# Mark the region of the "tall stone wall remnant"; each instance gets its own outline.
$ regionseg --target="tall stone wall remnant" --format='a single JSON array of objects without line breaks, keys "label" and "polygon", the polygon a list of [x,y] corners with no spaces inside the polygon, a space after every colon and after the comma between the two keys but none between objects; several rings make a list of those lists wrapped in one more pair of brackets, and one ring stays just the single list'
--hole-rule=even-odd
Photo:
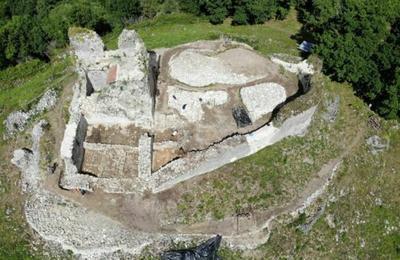
[{"label": "tall stone wall remnant", "polygon": [[[152,140],[150,134],[153,122],[155,82],[156,78],[152,73],[157,69],[154,64],[149,64],[150,56],[145,47],[143,42],[136,32],[132,30],[124,30],[119,37],[117,50],[104,51],[104,45],[101,39],[95,32],[78,28],[72,28],[69,32],[70,42],[77,60],[77,69],[79,76],[79,83],[75,88],[74,95],[70,109],[70,119],[66,127],[61,149],[61,156],[64,161],[65,169],[60,181],[62,187],[68,189],[82,189],[91,191],[98,187],[110,192],[124,192],[124,184],[117,176],[106,181],[99,177],[82,173],[82,166],[85,161],[85,149],[103,144],[85,143],[89,125],[102,125],[106,127],[114,125],[127,126],[131,125],[139,129],[137,133],[146,133],[141,136],[137,147],[133,146],[126,148],[130,151],[139,151],[130,155],[133,159],[132,163],[137,163],[138,173],[133,173],[126,178],[134,178],[138,175],[147,176],[151,175]],[[118,157],[119,145],[107,144],[111,151],[117,152],[111,158]],[[91,151],[92,159],[105,156],[95,151]],[[132,167],[126,169],[122,164],[119,172],[129,171]],[[105,173],[105,176],[113,176],[113,174]]]}]

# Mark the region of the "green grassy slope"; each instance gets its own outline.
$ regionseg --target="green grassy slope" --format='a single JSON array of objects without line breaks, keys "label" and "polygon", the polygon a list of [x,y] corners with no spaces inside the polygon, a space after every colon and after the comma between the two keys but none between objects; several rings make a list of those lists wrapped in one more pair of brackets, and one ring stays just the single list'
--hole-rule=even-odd
[{"label": "green grassy slope", "polygon": [[0,72],[0,122],[2,123],[0,126],[0,136],[2,136],[4,130],[4,126],[3,122],[9,113],[16,110],[22,110],[29,109],[30,105],[35,104],[43,93],[48,89],[52,88],[57,89],[72,75],[72,71],[70,69],[72,62],[70,58],[57,58],[59,59],[54,59],[52,63],[44,63],[37,60],[33,60],[8,69]]},{"label": "green grassy slope", "polygon": [[[231,26],[229,19],[225,23],[220,25],[211,25],[207,20],[186,14],[182,14],[162,15],[150,21],[145,21],[131,26],[130,29],[137,30],[148,48],[152,49],[164,47],[171,47],[176,45],[198,40],[216,39],[223,35],[236,39],[249,44],[262,53],[267,54],[281,52],[295,55],[298,53],[296,47],[296,41],[290,37],[297,33],[301,26],[296,20],[296,12],[291,12],[286,20],[282,21],[271,21],[264,25]],[[113,49],[117,47],[117,37],[121,31],[117,31],[104,37],[105,44],[109,49]]]}]

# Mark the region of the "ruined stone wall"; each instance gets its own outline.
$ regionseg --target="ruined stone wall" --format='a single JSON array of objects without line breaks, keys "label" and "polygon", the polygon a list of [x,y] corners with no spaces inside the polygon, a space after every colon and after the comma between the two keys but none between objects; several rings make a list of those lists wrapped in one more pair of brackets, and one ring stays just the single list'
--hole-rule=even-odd
[{"label": "ruined stone wall", "polygon": [[[80,85],[76,87],[70,109],[71,117],[66,129],[61,151],[65,164],[65,171],[60,183],[62,187],[69,189],[77,188],[91,190],[98,188],[110,193],[133,193],[147,191],[160,192],[188,179],[214,170],[224,165],[249,155],[288,136],[303,134],[310,123],[315,109],[311,109],[303,114],[286,121],[281,128],[266,125],[251,133],[236,134],[211,145],[207,149],[188,152],[184,157],[174,160],[162,167],[157,172],[152,172],[153,138],[151,134],[154,130],[154,110],[160,54],[148,53],[143,42],[135,31],[124,30],[118,40],[118,50],[104,52],[100,37],[91,35],[87,36],[74,35],[71,39],[71,44],[75,49],[75,53],[78,58],[78,70],[80,77]],[[138,143],[131,144],[124,148],[113,143],[103,144],[97,141],[86,143],[86,147],[91,154],[87,169],[93,169],[93,175],[81,174],[85,150],[84,144],[88,125],[132,125],[140,129],[136,136],[140,135]],[[202,105],[189,100],[194,99],[198,102],[203,101],[208,108],[212,105],[220,105],[226,102],[227,95],[216,96],[216,92],[209,91],[197,96],[191,92],[182,90],[172,93],[167,101],[170,106],[191,118],[196,115],[195,123],[201,119]],[[303,77],[304,73],[311,73],[311,67],[305,62],[290,64],[276,59],[276,62]],[[249,98],[249,104],[253,104],[256,97],[266,97],[262,99],[275,99],[275,89],[281,89],[278,85],[270,91],[264,92],[255,91]],[[96,160],[106,161],[108,165],[99,165],[101,172],[96,178]],[[284,88],[277,95],[282,98],[278,103],[285,99]],[[158,122],[157,127],[162,124],[168,125],[166,116],[162,122]],[[126,170],[125,166],[132,162],[136,166]],[[109,73],[113,74],[113,82],[108,82]],[[258,112],[260,108],[255,107],[251,112]],[[262,86],[261,90],[269,90],[268,86]],[[126,175],[125,172],[134,172],[136,174]],[[259,115],[255,114],[252,119],[258,119]],[[117,170],[118,174],[107,172]],[[181,104],[177,100],[186,100]],[[270,110],[277,105],[272,104]],[[181,98],[183,94],[188,95]]]},{"label": "ruined stone wall", "polygon": [[[128,146],[85,142],[88,125],[133,125],[147,133],[151,131],[153,120],[155,86],[157,78],[155,74],[158,69],[157,57],[148,53],[143,42],[135,31],[125,30],[121,33],[118,42],[118,49],[113,51],[104,51],[104,44],[96,33],[85,30],[75,30],[69,34],[71,45],[77,58],[79,82],[74,88],[74,95],[70,108],[70,119],[66,127],[64,138],[61,149],[61,156],[64,160],[65,170],[59,183],[62,187],[68,189],[82,189],[90,191],[99,188],[107,192],[117,193],[122,192],[129,193],[142,188],[136,186],[138,175],[146,178],[151,175],[152,152],[152,137],[147,134],[141,135],[138,145]],[[92,156],[86,168],[95,170],[90,174],[84,174],[82,167],[85,162],[85,150]],[[101,168],[101,177],[96,177],[97,166]],[[113,80],[109,80],[108,75],[113,76]],[[97,159],[104,161],[96,164]],[[127,172],[132,173],[126,177]],[[130,163],[136,164],[131,167]]]},{"label": "ruined stone wall", "polygon": [[140,137],[139,142],[139,147],[138,145],[139,151],[138,174],[139,178],[141,178],[145,180],[149,178],[150,178],[152,170],[152,160],[153,142],[153,138],[147,134],[145,134]]},{"label": "ruined stone wall", "polygon": [[75,118],[71,117],[70,121],[67,125],[65,130],[64,137],[61,147],[61,156],[64,161],[64,172],[60,180],[60,185],[67,189],[77,189],[91,190],[90,183],[90,176],[85,177],[79,173],[82,166],[83,159],[84,153],[84,142],[86,134],[87,126],[87,122],[83,116],[80,116],[79,120],[76,123]]}]

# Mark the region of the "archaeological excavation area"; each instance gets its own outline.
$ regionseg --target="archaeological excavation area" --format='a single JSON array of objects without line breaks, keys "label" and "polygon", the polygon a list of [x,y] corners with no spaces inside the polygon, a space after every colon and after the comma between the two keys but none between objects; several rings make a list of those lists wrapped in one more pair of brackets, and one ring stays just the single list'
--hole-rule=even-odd
[{"label": "archaeological excavation area", "polygon": [[[276,216],[258,215],[253,220],[245,220],[246,228],[236,230],[229,228],[236,220],[231,218],[188,226],[178,222],[168,209],[175,206],[180,193],[173,190],[179,184],[213,172],[223,166],[253,154],[289,136],[303,136],[312,120],[316,107],[311,107],[287,119],[277,128],[272,122],[273,116],[288,102],[304,92],[308,88],[306,80],[312,75],[312,67],[303,62],[291,64],[275,58],[271,59],[261,55],[246,44],[226,39],[193,42],[167,49],[147,50],[139,35],[134,30],[124,30],[119,37],[117,50],[106,50],[100,37],[93,31],[74,28],[69,33],[72,51],[76,58],[77,81],[73,88],[73,95],[69,110],[69,118],[60,148],[61,174],[45,177],[37,173],[37,177],[29,179],[31,186],[42,188],[30,190],[31,196],[27,202],[26,215],[29,224],[43,239],[84,258],[114,257],[138,255],[146,246],[173,241],[188,241],[207,238],[215,234],[221,234],[226,245],[234,248],[251,249],[268,240],[270,220]],[[32,160],[32,168],[39,160]],[[18,165],[18,158],[13,161]]]}]

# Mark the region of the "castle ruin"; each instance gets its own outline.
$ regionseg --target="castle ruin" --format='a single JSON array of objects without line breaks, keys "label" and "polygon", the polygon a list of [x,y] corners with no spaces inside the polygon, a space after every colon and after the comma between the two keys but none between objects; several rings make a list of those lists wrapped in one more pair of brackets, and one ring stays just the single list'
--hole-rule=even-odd
[{"label": "castle ruin", "polygon": [[273,112],[289,98],[299,92],[298,75],[284,70],[269,59],[258,54],[248,45],[228,40],[200,41],[166,49],[147,51],[143,42],[134,30],[123,30],[118,40],[118,49],[105,51],[103,42],[95,32],[77,28],[69,30],[70,42],[77,60],[78,83],[74,86],[74,94],[70,109],[70,115],[61,149],[61,155],[66,167],[60,181],[61,188],[78,189],[89,191],[99,189],[107,193],[134,193],[146,191],[157,192],[170,188],[177,183],[214,170],[226,164],[249,155],[289,135],[300,134],[309,123],[311,110],[298,118],[295,124],[288,122],[284,131],[269,124]]}]

